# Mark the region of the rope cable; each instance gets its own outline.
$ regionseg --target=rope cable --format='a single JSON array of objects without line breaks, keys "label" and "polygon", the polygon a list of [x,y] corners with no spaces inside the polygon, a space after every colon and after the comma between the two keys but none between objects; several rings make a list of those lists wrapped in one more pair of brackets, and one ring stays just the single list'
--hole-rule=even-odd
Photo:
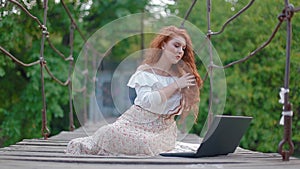
[{"label": "rope cable", "polygon": [[0,45],[0,50],[7,56],[9,57],[15,62],[20,65],[25,66],[23,67],[28,67],[39,64],[40,62],[40,60],[34,61],[36,62],[29,63],[25,63],[19,60],[6,50],[1,46]]},{"label": "rope cable", "polygon": [[211,32],[208,34],[213,35],[217,35],[222,33],[225,29],[225,28],[229,23],[237,18],[248,9],[252,6],[255,1],[256,0],[251,0],[250,2],[237,13],[227,20],[223,25],[220,31],[216,32]]},{"label": "rope cable", "polygon": [[213,65],[209,65],[216,68],[225,69],[230,67],[236,64],[244,62],[252,57],[264,48],[272,41],[279,29],[283,21],[279,21],[274,30],[270,36],[268,40],[266,40],[263,44],[253,51],[248,55],[245,57],[239,60],[235,61],[232,62],[224,66]]}]

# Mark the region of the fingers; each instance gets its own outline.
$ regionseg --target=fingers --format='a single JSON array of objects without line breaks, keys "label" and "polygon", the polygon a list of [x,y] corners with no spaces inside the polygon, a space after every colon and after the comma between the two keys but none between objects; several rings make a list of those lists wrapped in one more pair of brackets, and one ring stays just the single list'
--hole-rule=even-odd
[{"label": "fingers", "polygon": [[193,74],[187,73],[185,74],[181,77],[181,81],[179,81],[183,84],[181,84],[182,88],[186,88],[185,87],[189,88],[190,86],[194,86],[196,85],[195,81],[196,82],[195,76]]},{"label": "fingers", "polygon": [[193,83],[197,80],[193,77],[190,78],[185,80],[189,83]]},{"label": "fingers", "polygon": [[180,89],[178,90],[185,88],[189,89],[189,87],[196,86],[196,79],[194,75],[190,73],[187,73],[183,75],[179,78],[174,80],[176,81],[173,83],[176,83],[177,87],[177,89]]},{"label": "fingers", "polygon": [[180,77],[187,80],[195,79],[194,75],[190,74],[191,73],[187,73],[182,76]]},{"label": "fingers", "polygon": [[188,90],[189,88],[189,87],[197,85],[194,83],[188,83],[186,87]]}]

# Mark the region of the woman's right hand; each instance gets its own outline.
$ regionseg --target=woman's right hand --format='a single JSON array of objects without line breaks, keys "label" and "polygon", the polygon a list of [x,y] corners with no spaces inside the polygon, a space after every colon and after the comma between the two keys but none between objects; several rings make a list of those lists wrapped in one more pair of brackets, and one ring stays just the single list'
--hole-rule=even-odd
[{"label": "woman's right hand", "polygon": [[183,88],[190,88],[188,87],[197,85],[195,83],[196,81],[194,75],[189,73],[187,73],[185,74],[179,78],[175,80],[175,82],[159,90],[163,103],[164,102],[168,99],[178,90],[180,91]]},{"label": "woman's right hand", "polygon": [[178,79],[177,78],[176,83],[179,89],[181,89],[186,87],[190,88],[188,87],[197,85],[195,83],[196,80],[193,74],[187,73],[185,74]]}]

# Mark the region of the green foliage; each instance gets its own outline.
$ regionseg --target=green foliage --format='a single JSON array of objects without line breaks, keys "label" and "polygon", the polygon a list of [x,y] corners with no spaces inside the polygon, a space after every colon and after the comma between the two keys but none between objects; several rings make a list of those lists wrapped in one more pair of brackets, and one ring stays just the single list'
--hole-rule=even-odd
[{"label": "green foliage", "polygon": [[[23,67],[13,62],[6,56],[0,52],[0,82],[1,86],[0,91],[0,146],[7,146],[25,138],[41,137],[42,113],[42,100],[41,89],[40,66],[36,65],[32,67]],[[40,55],[41,40],[42,34],[36,22],[9,1],[5,6],[0,8],[0,45],[12,54],[18,59],[26,63],[30,63],[39,59]],[[87,8],[88,0],[72,1],[65,1],[81,32],[88,38],[90,34],[109,22],[122,16],[132,13],[142,12],[147,2],[146,0],[136,1],[134,5],[123,0],[119,1],[108,0],[106,1],[94,1],[90,8]],[[50,76],[44,70],[45,78],[45,89],[47,108],[47,114],[48,126],[52,134],[56,134],[62,130],[68,130],[69,96],[68,88],[60,85],[52,80]],[[70,20],[61,3],[57,3],[51,0],[48,4],[47,30],[50,34],[49,37],[54,46],[68,58],[70,52],[69,42],[70,26]],[[52,50],[46,40],[44,55],[47,65],[54,76],[64,82],[68,77],[69,63],[65,61]],[[28,10],[43,23],[43,2],[39,0]],[[84,42],[79,33],[75,30],[74,49],[74,54],[75,60]],[[78,121],[74,122],[78,126]],[[25,6],[21,0],[21,4]],[[117,54],[121,52],[115,51]]]},{"label": "green foliage", "polygon": [[124,16],[129,15],[133,13],[140,13],[144,12],[144,7],[147,5],[148,1],[146,0],[133,1],[127,0],[108,0],[104,1],[94,1],[92,6],[90,10],[89,11],[90,14],[84,18],[85,23],[87,32],[93,33],[102,26],[103,26],[109,22]]},{"label": "green foliage", "polygon": [[[241,145],[242,147],[265,152],[276,152],[278,144],[283,136],[283,127],[278,124],[282,110],[282,105],[278,103],[279,97],[279,90],[284,84],[285,58],[286,30],[285,22],[270,45],[245,62],[226,69],[227,89],[227,98],[224,112],[225,114],[253,116],[253,120],[248,131],[242,140]],[[284,7],[284,1],[280,0],[266,0],[262,1],[256,1],[250,9],[244,13],[237,19],[230,23],[222,34],[216,36],[212,36],[212,42],[218,53],[224,65],[236,60],[243,58],[262,44],[267,40],[278,22],[277,17],[281,12]],[[296,13],[293,18],[293,38],[291,58],[290,81],[290,101],[293,105],[294,116],[293,119],[293,140],[299,153],[300,145],[299,134],[295,131],[299,130],[300,99],[299,96],[299,70],[300,66],[298,45],[300,42],[299,36],[300,32],[299,25],[300,16]],[[223,23],[230,17],[248,3],[248,1],[239,1],[235,4],[228,3],[223,0],[212,0],[211,27],[213,32],[219,31]],[[199,27],[203,32],[207,32],[206,5],[206,1],[202,0],[197,2],[188,20]],[[202,90],[200,109],[201,117],[199,122],[191,132],[199,133],[203,126],[203,120],[206,116],[208,100],[208,80]],[[186,1],[179,1],[173,6],[169,6],[172,12],[179,11],[179,16],[183,17],[190,4]],[[296,6],[300,6],[299,1],[290,1]],[[200,73],[204,76],[206,70],[200,69]],[[231,11],[231,7],[235,7],[235,11]]]}]

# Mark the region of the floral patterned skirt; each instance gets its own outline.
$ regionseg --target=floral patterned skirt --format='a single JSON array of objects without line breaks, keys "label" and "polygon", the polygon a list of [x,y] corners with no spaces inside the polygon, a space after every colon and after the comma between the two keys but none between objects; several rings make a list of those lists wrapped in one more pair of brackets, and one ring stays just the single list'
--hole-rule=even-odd
[{"label": "floral patterned skirt", "polygon": [[133,105],[113,123],[104,126],[98,129],[93,135],[86,137],[73,139],[68,144],[66,153],[76,155],[84,154],[103,155],[141,155],[154,156],[160,153],[174,149],[177,135],[176,124],[173,117],[168,116],[164,116],[147,111],[137,106]]}]

